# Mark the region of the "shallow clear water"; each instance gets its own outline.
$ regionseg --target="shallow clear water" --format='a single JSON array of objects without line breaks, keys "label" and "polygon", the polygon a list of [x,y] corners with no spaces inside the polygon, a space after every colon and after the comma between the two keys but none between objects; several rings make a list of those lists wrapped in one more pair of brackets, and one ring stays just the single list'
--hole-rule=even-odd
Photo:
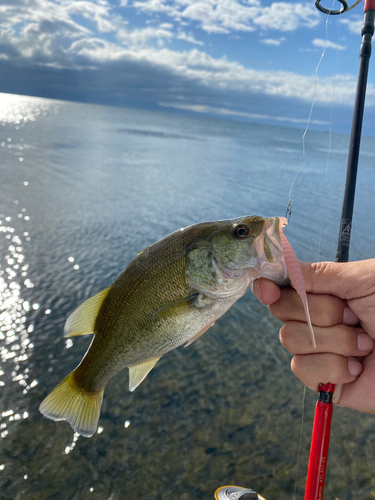
[{"label": "shallow clear water", "polygon": [[[80,360],[89,343],[89,338],[62,339],[64,320],[82,301],[111,284],[138,252],[175,229],[197,222],[254,214],[267,216],[284,215],[290,186],[300,165],[301,169],[292,193],[293,213],[287,236],[301,260],[334,259],[345,175],[348,136],[334,134],[327,173],[328,134],[309,132],[306,141],[306,158],[301,165],[302,134],[300,130],[220,121],[4,95],[0,95],[0,174],[1,178],[0,219],[1,364],[0,369],[0,497],[6,499],[210,499],[219,485],[237,484],[254,488],[268,500],[290,499],[294,492],[304,386],[289,372],[290,355],[278,344],[278,323],[249,291],[221,320],[189,348],[180,348],[164,356],[135,393],[129,393],[126,370],[114,378],[106,388],[98,433],[89,439],[75,437],[69,425],[45,420],[38,411],[39,402]],[[375,418],[348,410],[335,409],[326,492],[327,499],[374,499],[375,469]],[[363,138],[351,251],[351,260],[374,256],[374,223],[375,139]],[[302,498],[316,395],[307,393],[296,498]]]}]

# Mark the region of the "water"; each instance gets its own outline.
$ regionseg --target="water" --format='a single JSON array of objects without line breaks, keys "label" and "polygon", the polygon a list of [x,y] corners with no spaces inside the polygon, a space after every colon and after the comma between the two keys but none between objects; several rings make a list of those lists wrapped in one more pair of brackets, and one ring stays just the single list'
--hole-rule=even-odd
[{"label": "water", "polygon": [[[62,339],[64,320],[82,301],[110,284],[140,250],[172,231],[195,222],[254,214],[267,216],[284,215],[290,186],[301,163],[302,131],[289,129],[37,99],[1,94],[0,98],[0,158],[2,196],[0,200],[0,286],[2,306],[0,348],[0,490],[2,499],[161,499],[166,500],[211,499],[216,488],[227,483],[252,487],[269,500],[289,499],[294,491],[302,406],[303,386],[289,370],[290,356],[278,343],[278,321],[248,292],[212,329],[187,349],[180,348],[164,356],[136,391],[129,394],[126,370],[111,381],[106,389],[98,432],[90,439],[75,436],[69,425],[45,420],[38,411],[39,402],[80,360],[89,343],[89,338]],[[334,259],[344,183],[348,137],[334,134],[327,178],[325,183],[328,134],[309,131],[306,141],[306,157],[293,190],[293,215],[287,234],[300,259],[317,260],[321,229],[320,259]],[[325,496],[341,499],[374,499],[375,468],[375,417],[344,409],[335,410]],[[352,241],[351,260],[374,256],[374,204],[373,200],[375,139],[363,138]],[[307,393],[306,412],[296,496],[302,499],[316,395]]]}]

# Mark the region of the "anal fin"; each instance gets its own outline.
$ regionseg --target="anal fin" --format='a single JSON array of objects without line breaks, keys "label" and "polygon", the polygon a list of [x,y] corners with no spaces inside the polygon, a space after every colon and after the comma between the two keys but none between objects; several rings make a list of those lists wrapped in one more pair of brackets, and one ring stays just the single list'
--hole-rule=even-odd
[{"label": "anal fin", "polygon": [[152,369],[160,358],[159,356],[158,358],[154,358],[138,365],[130,366],[129,369],[129,389],[131,392],[135,390],[141,382],[145,379],[148,374]]}]

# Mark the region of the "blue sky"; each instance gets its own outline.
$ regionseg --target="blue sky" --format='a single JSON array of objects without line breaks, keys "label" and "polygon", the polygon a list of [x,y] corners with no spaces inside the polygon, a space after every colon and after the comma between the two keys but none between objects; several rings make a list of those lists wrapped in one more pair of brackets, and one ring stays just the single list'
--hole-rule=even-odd
[{"label": "blue sky", "polygon": [[[361,40],[360,31],[363,19],[362,5],[342,16],[330,16],[327,28],[327,17],[316,9],[313,1],[223,0],[0,0],[0,92],[14,93],[146,109],[182,112],[231,119],[304,127],[314,94],[314,73],[325,44],[327,48],[318,73],[316,100],[311,126],[327,128],[330,120],[334,76],[337,58],[333,114],[333,130],[347,132],[350,126],[358,68],[358,57]],[[375,124],[375,87],[372,82],[375,73],[370,67],[364,131],[371,134]],[[337,1],[333,8],[340,8]]]}]

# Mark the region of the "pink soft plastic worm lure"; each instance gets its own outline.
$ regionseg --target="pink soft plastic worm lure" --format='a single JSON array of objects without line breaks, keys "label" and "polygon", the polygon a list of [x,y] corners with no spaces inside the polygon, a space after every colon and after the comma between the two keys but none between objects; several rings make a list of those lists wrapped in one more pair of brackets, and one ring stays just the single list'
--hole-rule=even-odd
[{"label": "pink soft plastic worm lure", "polygon": [[291,245],[287,239],[283,231],[283,227],[285,227],[288,221],[284,217],[280,217],[280,233],[281,243],[283,250],[285,262],[291,282],[301,299],[306,316],[311,336],[313,347],[316,348],[316,342],[309,311],[306,292],[301,268]]}]

